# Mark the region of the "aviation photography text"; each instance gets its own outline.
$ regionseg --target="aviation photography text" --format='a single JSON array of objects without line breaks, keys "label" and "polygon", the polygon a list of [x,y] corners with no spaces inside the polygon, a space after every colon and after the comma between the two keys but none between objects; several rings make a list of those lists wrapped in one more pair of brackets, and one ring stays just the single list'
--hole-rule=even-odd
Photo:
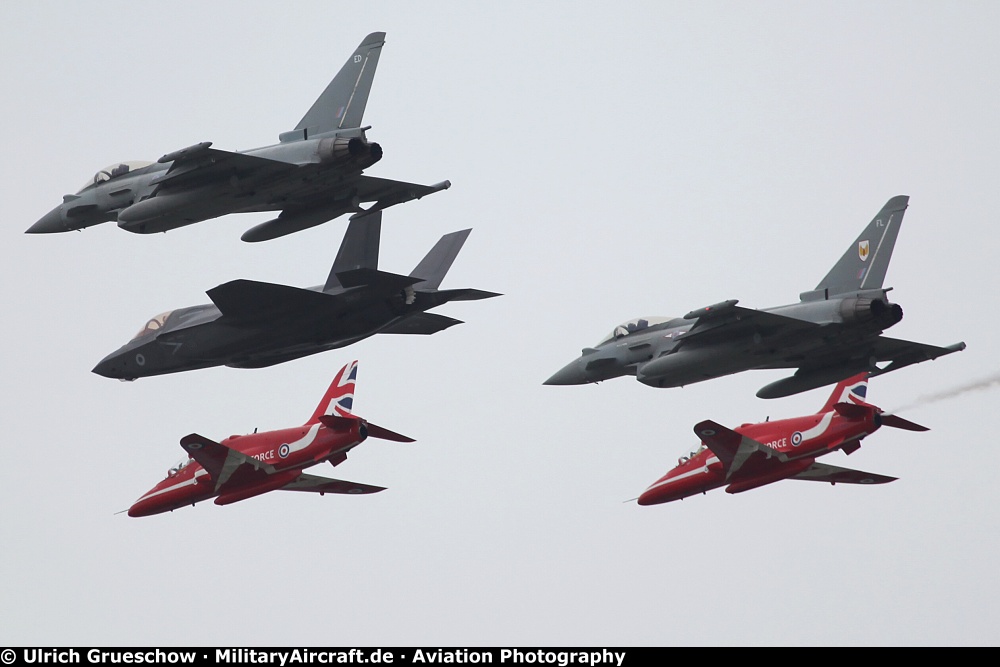
[{"label": "aviation photography text", "polygon": [[51,648],[0,649],[0,663],[5,666],[86,664],[91,665],[265,665],[277,667],[289,667],[297,665],[370,665],[374,666],[413,665],[486,664],[515,665],[619,667],[624,665],[627,651],[623,649],[517,648],[470,649],[464,648],[324,649],[308,648],[286,649],[240,648],[165,649],[155,648],[132,649],[78,648],[59,649]]}]

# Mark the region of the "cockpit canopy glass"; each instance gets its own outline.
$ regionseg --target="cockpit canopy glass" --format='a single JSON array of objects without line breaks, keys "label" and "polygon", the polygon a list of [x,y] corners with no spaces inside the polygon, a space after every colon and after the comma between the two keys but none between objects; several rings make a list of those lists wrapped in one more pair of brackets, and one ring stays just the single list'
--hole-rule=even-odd
[{"label": "cockpit canopy glass", "polygon": [[86,183],[81,188],[78,193],[100,183],[126,175],[132,171],[152,165],[155,163],[147,161],[127,161],[113,164],[99,171]]},{"label": "cockpit canopy glass", "polygon": [[677,318],[665,317],[654,317],[652,316],[633,319],[623,323],[618,326],[607,336],[598,343],[598,347],[612,340],[621,338],[626,336],[646,329],[652,326],[668,322]]},{"label": "cockpit canopy glass", "polygon": [[184,469],[191,463],[193,462],[193,458],[185,457],[170,467],[167,473],[167,478],[173,477],[180,473]]},{"label": "cockpit canopy glass", "polygon": [[160,314],[150,319],[143,327],[133,338],[132,341],[158,331],[163,328],[168,320],[175,311],[171,310]]}]

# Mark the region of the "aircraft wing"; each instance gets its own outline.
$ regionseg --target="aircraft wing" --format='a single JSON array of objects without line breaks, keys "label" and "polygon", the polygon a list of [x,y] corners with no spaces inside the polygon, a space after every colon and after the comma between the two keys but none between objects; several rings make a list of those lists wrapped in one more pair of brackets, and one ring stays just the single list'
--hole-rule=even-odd
[{"label": "aircraft wing", "polygon": [[381,329],[378,333],[399,334],[411,334],[426,335],[433,334],[455,325],[463,323],[459,320],[445,316],[423,312],[417,313],[397,321],[385,328]]},{"label": "aircraft wing", "polygon": [[421,198],[427,195],[447,189],[451,186],[450,181],[444,181],[430,186],[361,175],[352,184],[356,189],[357,199],[362,202],[376,202],[359,215],[384,209],[397,204]]},{"label": "aircraft wing", "polygon": [[151,184],[163,188],[181,187],[193,184],[199,184],[234,177],[246,177],[250,175],[270,179],[286,176],[297,170],[296,165],[255,156],[210,148],[212,142],[205,142],[164,155],[157,162],[171,164],[164,174],[151,181]]},{"label": "aircraft wing", "polygon": [[721,338],[729,338],[739,335],[742,330],[752,331],[766,337],[778,334],[784,335],[788,334],[816,332],[822,325],[760,310],[749,309],[736,306],[737,300],[732,300],[687,313],[684,319],[696,319],[695,324],[680,337],[680,341],[709,342]]},{"label": "aircraft wing", "polygon": [[274,467],[198,434],[189,434],[180,440],[181,447],[200,465],[206,470],[218,488],[223,484],[232,480],[241,483],[264,477],[275,472]]},{"label": "aircraft wing", "polygon": [[874,343],[873,352],[879,361],[888,361],[892,362],[885,368],[871,373],[871,377],[890,372],[909,365],[930,360],[965,349],[965,343],[961,342],[945,347],[941,347],[920,343],[879,336]]},{"label": "aircraft wing", "polygon": [[761,443],[710,420],[706,420],[695,425],[694,432],[715,455],[724,466],[727,481],[738,472],[756,472],[760,469],[773,467],[787,461],[786,456]]},{"label": "aircraft wing", "polygon": [[308,311],[320,308],[329,308],[337,297],[311,290],[277,284],[240,279],[217,286],[206,293],[224,316],[240,319],[254,319],[273,315],[277,312],[286,311]]},{"label": "aircraft wing", "polygon": [[280,490],[320,493],[352,494],[352,495],[376,493],[386,489],[382,487],[311,475],[303,473],[297,479],[281,488]]},{"label": "aircraft wing", "polygon": [[897,478],[819,463],[814,463],[809,468],[802,472],[788,479],[827,482],[834,484],[838,483],[857,484],[882,484],[895,481]]}]

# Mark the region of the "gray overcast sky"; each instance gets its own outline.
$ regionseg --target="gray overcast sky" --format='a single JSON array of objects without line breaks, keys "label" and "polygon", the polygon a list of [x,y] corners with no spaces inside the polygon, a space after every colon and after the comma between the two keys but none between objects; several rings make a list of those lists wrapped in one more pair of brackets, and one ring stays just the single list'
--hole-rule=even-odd
[{"label": "gray overcast sky", "polygon": [[[996,644],[1000,602],[997,461],[996,390],[910,407],[903,415],[933,428],[928,434],[881,430],[848,460],[838,452],[825,461],[900,477],[890,486],[858,487],[785,482],[733,497],[722,492],[651,508],[628,503],[695,444],[691,426],[705,417],[729,424],[805,414],[824,404],[825,388],[774,402],[753,395],[782,372],[752,372],[680,389],[655,390],[626,379],[585,387],[542,387],[544,379],[624,320],[641,315],[676,315],[732,297],[751,308],[789,303],[816,284],[888,198],[912,196],[887,280],[906,315],[890,335],[942,345],[965,340],[967,351],[872,380],[870,399],[887,410],[1000,373],[997,310],[999,241],[992,198],[998,184],[1000,5],[990,2],[558,2],[536,3],[124,2],[7,2],[0,10],[3,242],[0,246],[5,333],[0,351],[5,439],[0,486],[0,644],[647,645],[708,644]],[[452,190],[386,212],[381,267],[406,273],[442,233],[475,228],[444,285],[504,292],[497,300],[449,304],[436,311],[468,322],[431,337],[382,337],[264,370],[212,369],[119,384],[89,371],[157,312],[207,301],[205,290],[237,277],[307,286],[323,282],[345,229],[344,219],[266,244],[243,244],[239,234],[268,216],[231,216],[156,236],[131,235],[108,223],[77,234],[26,236],[25,229],[107,163],[158,156],[203,140],[232,151],[269,144],[295,124],[362,38],[377,29],[388,33],[365,118],[386,155],[368,174],[428,183],[452,179]],[[343,465],[314,472],[390,487],[371,498],[270,494],[225,508],[208,503],[144,520],[119,515],[182,455],[177,439],[193,430],[212,438],[304,422],[341,364],[360,359],[356,412],[418,442],[365,442]]]}]

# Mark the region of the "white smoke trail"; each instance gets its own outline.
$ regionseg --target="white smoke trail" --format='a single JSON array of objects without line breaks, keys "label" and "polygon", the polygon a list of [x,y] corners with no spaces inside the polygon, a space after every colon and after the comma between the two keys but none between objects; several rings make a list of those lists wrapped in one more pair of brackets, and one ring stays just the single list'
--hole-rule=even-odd
[{"label": "white smoke trail", "polygon": [[892,414],[897,414],[901,411],[910,409],[921,406],[946,400],[971,392],[987,390],[1000,384],[1000,371],[990,376],[940,392],[919,397],[914,401],[906,405],[897,408],[891,411]]}]

